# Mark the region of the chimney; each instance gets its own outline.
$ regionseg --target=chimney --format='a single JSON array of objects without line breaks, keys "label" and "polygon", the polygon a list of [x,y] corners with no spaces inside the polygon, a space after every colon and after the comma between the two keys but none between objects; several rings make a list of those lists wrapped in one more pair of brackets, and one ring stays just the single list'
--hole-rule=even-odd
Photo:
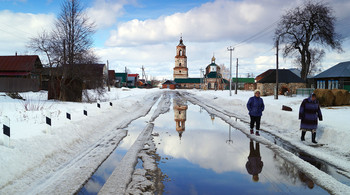
[{"label": "chimney", "polygon": [[15,56],[17,56],[17,50],[15,53]]}]

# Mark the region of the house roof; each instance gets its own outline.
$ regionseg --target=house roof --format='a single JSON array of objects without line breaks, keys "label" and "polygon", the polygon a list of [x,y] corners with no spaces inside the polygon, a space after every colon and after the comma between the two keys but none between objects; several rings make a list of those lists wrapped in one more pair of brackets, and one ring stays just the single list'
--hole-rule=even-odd
[{"label": "house roof", "polygon": [[[305,83],[305,81],[289,70],[287,69],[279,69],[278,72],[279,76],[278,77],[278,82],[281,83]],[[276,81],[276,71],[275,69],[271,69],[267,72],[266,76],[259,80],[258,83],[275,83]]]},{"label": "house roof", "polygon": [[37,56],[39,55],[27,55],[19,56],[15,55],[17,56],[0,56],[0,71],[8,71],[25,72],[29,72],[35,69],[35,65],[38,65],[42,67],[42,65],[39,57]]},{"label": "house roof", "polygon": [[290,68],[289,70],[291,71],[298,76],[301,77],[301,70],[300,70],[296,68]]},{"label": "house roof", "polygon": [[128,74],[128,77],[138,77],[140,75],[138,74]]},{"label": "house roof", "polygon": [[201,78],[176,78],[174,81],[177,83],[201,83]]},{"label": "house roof", "polygon": [[[253,78],[238,78],[238,83],[254,83],[255,81],[255,79]],[[236,78],[232,78],[232,82],[236,82]]]},{"label": "house roof", "polygon": [[348,62],[343,62],[339,63],[336,65],[330,68],[315,76],[314,78],[326,78],[343,77],[350,77],[350,61],[346,61]]},{"label": "house roof", "polygon": [[115,76],[118,77],[126,77],[127,75],[127,73],[115,73]]},{"label": "house roof", "polygon": [[176,82],[171,80],[167,80],[167,81],[162,84],[176,84]]}]

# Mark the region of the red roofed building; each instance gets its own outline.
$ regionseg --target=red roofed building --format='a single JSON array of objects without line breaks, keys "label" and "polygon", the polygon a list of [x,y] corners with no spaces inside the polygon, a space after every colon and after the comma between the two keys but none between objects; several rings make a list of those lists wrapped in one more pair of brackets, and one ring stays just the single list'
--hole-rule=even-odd
[{"label": "red roofed building", "polygon": [[40,90],[41,82],[41,73],[43,67],[39,57],[36,55],[26,55],[20,56],[14,55],[16,56],[0,56],[0,91],[7,92],[17,92],[32,91],[36,91]]},{"label": "red roofed building", "polygon": [[139,78],[139,74],[128,74],[127,86],[132,88],[134,87],[138,87],[137,85]]}]

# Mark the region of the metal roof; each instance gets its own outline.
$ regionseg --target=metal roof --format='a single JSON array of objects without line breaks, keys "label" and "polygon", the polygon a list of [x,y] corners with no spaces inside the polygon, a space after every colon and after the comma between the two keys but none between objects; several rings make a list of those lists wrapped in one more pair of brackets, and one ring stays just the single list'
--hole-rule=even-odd
[{"label": "metal roof", "polygon": [[[255,79],[253,78],[238,78],[238,83],[255,83]],[[232,82],[235,82],[236,80],[236,78],[232,78]]]},{"label": "metal roof", "polygon": [[176,82],[171,80],[167,80],[167,81],[162,84],[176,84]]},{"label": "metal roof", "polygon": [[348,62],[343,62],[339,63],[336,65],[326,70],[312,78],[326,78],[343,77],[350,77],[350,61],[346,61]]},{"label": "metal roof", "polygon": [[[278,72],[278,82],[281,83],[304,83],[306,82],[291,71],[287,69],[279,69]],[[258,83],[275,83],[276,81],[276,70],[274,69],[270,69],[268,74],[258,81]]]},{"label": "metal roof", "polygon": [[35,69],[35,67],[36,63],[42,67],[40,59],[37,55],[27,55],[19,56],[15,55],[17,56],[0,56],[0,71],[6,72],[4,71],[16,71],[29,72]]},{"label": "metal roof", "polygon": [[176,78],[174,81],[177,83],[201,83],[201,78]]}]

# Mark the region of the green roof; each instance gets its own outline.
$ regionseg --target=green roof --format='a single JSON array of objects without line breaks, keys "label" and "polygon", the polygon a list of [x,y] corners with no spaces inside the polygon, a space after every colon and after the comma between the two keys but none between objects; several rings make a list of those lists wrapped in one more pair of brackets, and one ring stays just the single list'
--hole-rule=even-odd
[{"label": "green roof", "polygon": [[178,78],[174,79],[175,82],[178,83],[201,83],[201,78]]},{"label": "green roof", "polygon": [[207,77],[205,78],[221,78],[221,74],[217,74],[217,72],[211,72],[205,76]]},{"label": "green roof", "polygon": [[[238,83],[255,83],[255,78],[238,78]],[[232,78],[232,82],[236,82],[236,78]]]},{"label": "green roof", "polygon": [[121,77],[122,78],[121,82],[126,82],[127,80],[127,73],[115,73],[115,77]]}]

